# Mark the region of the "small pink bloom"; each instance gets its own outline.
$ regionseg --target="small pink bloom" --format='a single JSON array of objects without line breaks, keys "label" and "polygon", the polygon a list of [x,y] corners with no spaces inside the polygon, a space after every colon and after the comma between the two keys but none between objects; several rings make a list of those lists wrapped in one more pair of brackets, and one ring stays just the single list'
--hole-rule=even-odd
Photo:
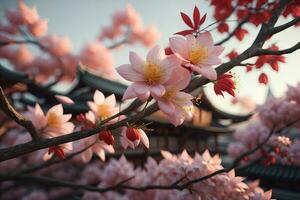
[{"label": "small pink bloom", "polygon": [[99,40],[106,39],[104,38],[114,39],[119,36],[123,33],[120,26],[106,26],[101,29],[101,33],[99,37]]},{"label": "small pink bloom", "polygon": [[81,51],[79,55],[79,59],[82,63],[84,65],[99,72],[100,75],[108,76],[109,77],[113,77],[114,73],[113,62],[113,58],[111,52],[103,45],[99,42],[96,42],[92,43],[88,43]]},{"label": "small pink bloom", "polygon": [[48,21],[46,20],[39,20],[34,23],[29,25],[28,28],[28,29],[32,35],[36,37],[40,37],[47,33],[48,29]]},{"label": "small pink bloom", "polygon": [[112,145],[108,145],[103,141],[99,140],[97,135],[93,135],[93,136],[88,137],[80,140],[73,143],[73,147],[75,150],[75,152],[79,151],[83,149],[92,144],[94,144],[92,146],[80,154],[80,159],[81,157],[82,162],[86,163],[90,161],[92,158],[93,153],[94,153],[103,161],[105,161],[105,151],[109,152],[110,153],[114,153],[114,149]]},{"label": "small pink bloom", "polygon": [[68,97],[66,96],[59,95],[55,95],[55,98],[60,102],[64,104],[74,104],[74,101]]},{"label": "small pink bloom", "polygon": [[214,46],[213,42],[213,38],[209,32],[204,33],[200,34],[196,38],[192,35],[188,35],[185,37],[177,36],[170,38],[170,46],[175,55],[180,58],[185,66],[211,80],[217,80],[217,74],[215,69],[211,66],[221,64],[221,60],[217,57],[223,52],[224,48],[220,46]]},{"label": "small pink bloom", "polygon": [[165,84],[165,93],[162,97],[157,96],[153,96],[158,103],[159,108],[163,113],[167,115],[169,121],[175,126],[181,125],[186,117],[190,118],[193,114],[193,103],[191,102],[192,96],[184,92],[179,92],[182,90],[189,84],[190,80],[190,73],[188,70],[181,67],[177,67],[172,74],[171,78]]},{"label": "small pink bloom", "polygon": [[37,21],[39,20],[39,16],[36,7],[30,8],[25,4],[23,0],[19,0],[18,3],[18,10],[21,20],[24,24],[33,24]]},{"label": "small pink bloom", "polygon": [[152,47],[158,40],[160,37],[160,33],[155,26],[151,25],[152,26],[148,26],[142,34],[141,39],[144,45],[148,47]]},{"label": "small pink bloom", "polygon": [[142,142],[146,148],[149,148],[149,140],[145,132],[141,129],[134,128],[128,127],[124,127],[121,134],[120,140],[121,144],[123,147],[125,149],[129,147],[133,149],[137,146],[139,145],[140,141],[142,141]]},{"label": "small pink bloom", "polygon": [[33,60],[33,56],[25,45],[22,45],[17,48],[18,49],[14,49],[10,52],[12,53],[10,61],[15,67],[17,69],[24,69],[30,66]]},{"label": "small pink bloom", "polygon": [[103,94],[100,91],[96,90],[94,94],[93,101],[88,101],[88,103],[87,103],[89,107],[95,115],[97,120],[101,120],[100,121],[110,117],[118,113],[118,107],[116,107],[116,102],[115,95],[113,94],[105,98]]},{"label": "small pink bloom", "polygon": [[126,7],[126,9],[124,10],[117,11],[113,16],[113,22],[115,26],[125,25],[134,26],[141,26],[139,25],[143,22],[142,21],[139,14],[138,13],[129,3]]},{"label": "small pink bloom", "polygon": [[[51,138],[67,134],[73,132],[74,127],[73,123],[69,122],[72,116],[71,114],[63,114],[63,108],[61,104],[53,106],[53,107],[49,109],[46,115],[44,113],[39,105],[40,104],[36,104],[35,108],[31,107],[28,107],[28,111],[27,115],[28,117],[36,128],[41,138]],[[57,155],[64,155],[65,150],[66,151],[71,151],[72,149],[72,143],[67,143],[57,146],[51,148],[53,149],[49,149],[49,154],[45,154],[44,156],[44,160],[47,160],[51,158],[54,153]]]},{"label": "small pink bloom", "polygon": [[71,43],[68,37],[59,38],[58,36],[54,35],[48,35],[39,39],[39,40],[41,43],[47,50],[49,52],[53,55],[58,57],[63,56],[71,52]]},{"label": "small pink bloom", "polygon": [[179,65],[178,60],[173,56],[166,56],[163,48],[156,46],[151,49],[147,56],[146,61],[141,58],[137,53],[131,52],[129,56],[130,62],[131,64],[120,65],[117,69],[118,73],[125,79],[134,83],[128,87],[123,97],[124,100],[136,97],[143,101],[145,101],[149,98],[150,94],[160,97],[165,94],[165,89],[164,84],[170,79],[172,72],[175,67]]}]

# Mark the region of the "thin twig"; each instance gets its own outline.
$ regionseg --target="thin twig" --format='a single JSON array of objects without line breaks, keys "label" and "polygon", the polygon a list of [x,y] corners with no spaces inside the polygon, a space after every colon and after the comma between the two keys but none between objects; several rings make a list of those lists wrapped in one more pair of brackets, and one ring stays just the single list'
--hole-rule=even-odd
[{"label": "thin twig", "polygon": [[3,112],[17,123],[25,128],[30,134],[33,140],[37,140],[38,139],[38,135],[36,130],[31,121],[26,119],[24,116],[17,112],[13,106],[11,105],[4,92],[1,86],[0,87],[0,107]]}]

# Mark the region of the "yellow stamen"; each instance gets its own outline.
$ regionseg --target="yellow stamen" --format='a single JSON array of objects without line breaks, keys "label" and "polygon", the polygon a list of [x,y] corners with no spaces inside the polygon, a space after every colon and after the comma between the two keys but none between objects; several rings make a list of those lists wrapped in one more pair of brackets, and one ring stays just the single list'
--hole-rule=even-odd
[{"label": "yellow stamen", "polygon": [[154,63],[148,62],[145,64],[144,73],[144,78],[146,83],[150,85],[155,85],[161,82],[165,73],[162,68],[158,65]]},{"label": "yellow stamen", "polygon": [[109,106],[104,104],[100,105],[98,105],[97,109],[98,117],[102,120],[106,119],[106,118],[110,117],[111,113],[111,110]]},{"label": "yellow stamen", "polygon": [[58,127],[60,124],[58,118],[59,117],[55,114],[50,112],[48,115],[47,122],[48,125],[52,127]]},{"label": "yellow stamen", "polygon": [[162,98],[168,101],[169,100],[173,99],[176,93],[176,91],[172,90],[168,89],[170,90],[166,90],[166,91]]},{"label": "yellow stamen", "polygon": [[206,47],[201,47],[197,45],[193,45],[190,52],[189,53],[189,60],[190,60],[192,64],[196,65],[204,61],[208,58],[208,52]]}]

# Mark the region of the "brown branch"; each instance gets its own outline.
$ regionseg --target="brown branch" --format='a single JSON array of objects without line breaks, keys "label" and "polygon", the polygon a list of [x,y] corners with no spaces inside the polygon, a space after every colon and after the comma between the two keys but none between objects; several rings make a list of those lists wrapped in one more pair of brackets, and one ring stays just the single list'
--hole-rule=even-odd
[{"label": "brown branch", "polygon": [[287,54],[291,53],[300,49],[300,42],[297,43],[297,44],[289,48],[282,50],[275,51],[275,50],[262,49],[258,49],[258,51],[254,54],[255,56],[264,55],[280,55]]},{"label": "brown branch", "polygon": [[275,27],[269,30],[271,31],[267,32],[271,35],[273,35],[282,31],[290,27],[295,25],[300,22],[300,16],[297,17],[289,22],[286,23],[282,25]]},{"label": "brown branch", "polygon": [[27,120],[24,116],[17,112],[13,106],[11,105],[4,92],[1,86],[0,87],[0,107],[3,112],[17,123],[25,128],[30,134],[33,140],[37,140],[38,139],[38,135],[35,128],[30,120]]}]

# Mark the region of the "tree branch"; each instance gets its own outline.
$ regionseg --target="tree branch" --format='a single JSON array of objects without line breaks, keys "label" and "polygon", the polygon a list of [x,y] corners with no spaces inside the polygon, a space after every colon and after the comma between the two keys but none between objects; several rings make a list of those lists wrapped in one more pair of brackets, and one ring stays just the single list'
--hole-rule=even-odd
[{"label": "tree branch", "polygon": [[297,17],[289,22],[285,24],[275,27],[269,30],[271,31],[267,32],[271,35],[273,35],[282,31],[300,22],[300,16],[298,17]]},{"label": "tree branch", "polygon": [[32,123],[31,121],[27,120],[24,116],[17,112],[6,97],[4,92],[1,86],[0,87],[0,107],[3,112],[17,123],[25,128],[30,134],[33,140],[37,140],[38,139],[38,135],[35,128]]},{"label": "tree branch", "polygon": [[264,55],[280,55],[287,54],[291,53],[300,49],[300,42],[297,43],[297,44],[287,49],[275,51],[276,50],[260,49],[254,54],[255,56]]}]

